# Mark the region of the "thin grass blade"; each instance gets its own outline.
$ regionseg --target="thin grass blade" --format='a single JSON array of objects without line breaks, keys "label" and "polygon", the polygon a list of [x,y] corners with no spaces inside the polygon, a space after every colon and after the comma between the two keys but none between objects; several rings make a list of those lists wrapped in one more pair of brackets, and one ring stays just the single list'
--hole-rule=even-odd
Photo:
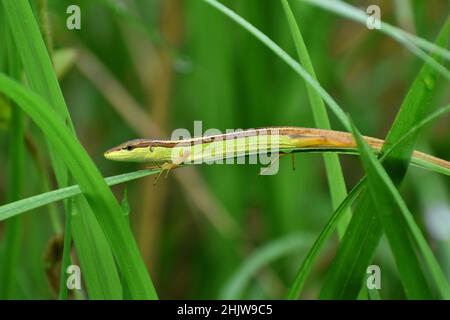
[{"label": "thin grass blade", "polygon": [[[334,154],[330,154],[324,153],[323,155],[331,197],[333,208],[335,210],[347,195],[347,191],[344,178],[338,156]],[[295,44],[300,63],[304,66],[305,70],[311,75],[313,79],[317,81],[317,77],[306,46],[304,42],[302,34],[287,0],[281,0],[282,5],[286,15]],[[312,110],[315,122],[317,128],[327,129],[331,129],[331,125],[328,116],[324,102],[318,92],[310,85],[306,84],[308,95]],[[338,230],[338,234],[341,239],[350,220],[351,211],[347,208],[346,217],[339,223]]]},{"label": "thin grass blade", "polygon": [[[387,235],[400,272],[400,276],[403,282],[407,296],[414,299],[429,298],[428,287],[420,262],[417,259],[412,242],[408,236],[410,234],[417,245],[435,282],[436,287],[438,287],[442,298],[446,299],[450,299],[450,288],[446,278],[415,221],[394,184],[387,173],[363,138],[356,128],[354,128],[354,135],[360,151],[360,157],[367,175],[368,189],[385,231]],[[406,224],[408,228],[396,225],[400,222]],[[403,219],[399,219],[396,215],[400,215]]]}]

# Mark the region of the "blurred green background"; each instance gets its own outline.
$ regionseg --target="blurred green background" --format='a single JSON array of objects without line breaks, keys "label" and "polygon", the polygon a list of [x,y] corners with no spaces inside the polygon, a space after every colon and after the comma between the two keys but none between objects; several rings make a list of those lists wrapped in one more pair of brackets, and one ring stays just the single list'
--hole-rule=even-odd
[{"label": "blurred green background", "polygon": [[[80,140],[105,177],[139,169],[140,165],[110,162],[103,158],[103,151],[117,144],[136,137],[150,137],[153,127],[146,117],[151,118],[165,134],[151,138],[167,138],[176,127],[192,131],[194,121],[201,120],[205,129],[249,128],[284,125],[315,127],[303,81],[265,47],[234,23],[199,0],[75,1],[81,7],[81,30],[67,30],[66,25],[66,9],[74,1],[48,0],[51,40],[46,43],[67,67],[59,79]],[[259,166],[245,165],[202,166],[178,169],[154,187],[152,176],[113,188],[119,200],[127,189],[133,229],[160,298],[282,298],[291,284],[305,253],[333,212],[321,154],[299,154],[296,160],[296,171],[292,171],[290,160],[282,160],[279,173],[274,176],[259,176]],[[299,1],[290,1],[303,35],[320,83],[351,116],[363,134],[381,138],[385,136],[406,93],[422,63],[408,51],[388,37],[345,19]],[[53,298],[52,284],[58,271],[57,222],[50,220],[49,211],[62,209],[59,204],[23,214],[16,296],[20,298]],[[450,278],[449,179],[412,168],[403,185],[402,194],[417,219],[427,231],[432,247],[443,249],[437,254],[444,263],[443,269]],[[348,1],[358,7],[365,8],[372,3],[380,5],[383,20],[432,41],[449,13],[449,1],[400,0],[396,1]],[[275,0],[223,0],[225,4],[255,25],[295,58],[295,49],[280,2]],[[43,176],[50,163],[41,134],[31,122],[26,121],[27,171],[24,197],[44,192]],[[423,133],[420,148],[444,159],[450,159],[449,115],[442,117]],[[383,298],[402,298],[403,294],[387,243],[383,239],[375,260],[383,269]],[[233,290],[248,266],[258,249],[278,243],[281,239],[290,249],[255,272],[241,290]],[[302,298],[315,298],[338,244],[335,236],[313,269]],[[357,157],[341,156],[348,190],[356,183],[363,173]],[[0,162],[8,162],[8,109],[1,109]],[[448,85],[443,81],[432,104],[438,107],[449,101]],[[7,166],[0,166],[0,202],[6,203]],[[447,224],[438,223],[443,230],[436,230],[436,210]],[[408,2],[411,15],[406,14],[400,2]],[[330,116],[334,129],[342,129],[334,117]],[[55,188],[54,178],[50,176],[51,189]]]}]

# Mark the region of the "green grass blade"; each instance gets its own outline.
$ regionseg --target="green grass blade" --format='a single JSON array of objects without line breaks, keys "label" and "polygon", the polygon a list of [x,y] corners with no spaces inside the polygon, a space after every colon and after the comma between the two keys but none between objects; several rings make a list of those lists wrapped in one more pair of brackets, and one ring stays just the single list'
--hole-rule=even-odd
[{"label": "green grass blade", "polygon": [[[339,248],[322,289],[321,297],[332,299],[353,299],[357,297],[363,280],[366,274],[366,268],[370,264],[382,233],[381,225],[375,213],[371,210],[374,206],[369,195],[365,194],[354,211],[354,217]],[[412,85],[402,104],[396,120],[392,126],[382,150],[384,152],[399,140],[408,131],[418,124],[430,111],[430,100],[435,90],[437,71],[428,65],[424,65]],[[399,185],[405,176],[411,154],[418,131],[404,142],[389,157],[383,165],[387,170],[395,184]],[[442,29],[437,41],[438,45],[444,46],[450,27],[449,19]]]},{"label": "green grass blade", "polygon": [[[10,150],[8,186],[8,190],[7,197],[9,202],[20,200],[23,190],[23,186],[25,171],[24,125],[24,116],[22,110],[12,105],[12,110],[10,122],[9,143]],[[21,235],[21,224],[20,217],[16,217],[5,222],[4,231],[4,248],[2,265],[3,265],[2,271],[0,275],[0,298],[5,299],[10,299],[15,297],[16,290],[15,289],[16,277],[19,261],[19,255]],[[9,32],[5,37],[5,47],[8,73],[16,79],[20,79],[20,62],[15,58],[14,51],[14,43]],[[0,17],[7,19],[4,11],[0,9]],[[5,29],[8,30],[8,26],[5,22]]]},{"label": "green grass blade", "polygon": [[[334,231],[346,208],[352,205],[352,204],[358,196],[366,190],[366,177],[364,177],[350,192],[333,214],[330,219],[309,251],[302,264],[291,287],[287,296],[288,299],[296,299],[299,297],[302,290],[315,261],[323,247],[325,243],[330,237]],[[399,146],[426,125],[441,116],[450,111],[450,105],[438,109],[415,126],[395,144],[385,152],[381,159],[383,162]],[[379,224],[375,224],[374,228],[380,227]],[[368,223],[365,221],[361,221],[361,223]]]},{"label": "green grass blade", "polygon": [[[81,270],[95,270],[95,272],[82,272],[88,290],[88,294],[91,299],[102,299],[106,298],[115,300],[122,299],[122,288],[119,276],[115,268],[111,268],[111,263],[114,263],[113,255],[105,236],[98,237],[99,234],[103,234],[103,231],[91,210],[89,210],[89,206],[84,198],[79,199],[73,198],[73,200],[78,200],[74,204],[74,210],[72,210],[72,226],[75,248],[81,264]],[[102,252],[102,256],[98,256],[98,252]]]},{"label": "green grass blade", "polygon": [[[81,190],[78,184],[71,186],[43,193],[0,206],[0,221],[1,221],[20,214],[46,205],[55,202],[67,199],[81,194]],[[133,172],[106,178],[105,181],[108,186],[111,186],[130,181],[153,174],[159,173],[159,170],[141,170]]]},{"label": "green grass blade", "polygon": [[23,109],[44,133],[46,137],[57,150],[78,183],[114,251],[115,257],[133,298],[157,298],[156,292],[150,279],[128,225],[122,213],[120,206],[111,191],[107,186],[98,170],[92,162],[84,149],[67,128],[58,116],[53,113],[47,102],[35,94],[4,75],[0,73],[0,87],[4,94],[8,96]]},{"label": "green grass blade", "polygon": [[[55,110],[58,116],[68,125],[72,127],[72,123],[60,88],[55,74],[53,70],[52,64],[29,3],[25,0],[2,2],[9,19],[8,19],[15,42],[18,54],[20,57],[27,80],[27,84],[37,93],[46,99]],[[57,180],[60,187],[67,186],[69,179],[67,169],[63,162],[55,153],[51,152],[52,148],[50,148],[50,155]]]},{"label": "green grass blade", "polygon": [[313,239],[311,235],[299,234],[293,234],[285,236],[279,239],[274,240],[267,244],[255,250],[233,274],[226,284],[219,295],[219,299],[241,299],[245,289],[251,279],[257,272],[257,271],[271,263],[271,262],[284,256],[302,250],[310,245]]},{"label": "green grass blade", "polygon": [[5,1],[3,4],[10,19],[10,22],[14,27],[12,31],[14,36],[18,52],[21,58],[28,82],[31,88],[49,101],[50,105],[54,107],[62,120],[70,122],[70,116],[66,107],[63,96],[56,77],[53,70],[51,61],[30,7],[27,0],[18,0],[16,1]]},{"label": "green grass blade", "polygon": [[[345,182],[338,155],[325,153],[323,155],[332,202],[334,210],[338,207],[347,194]],[[296,20],[287,0],[281,0],[291,31],[296,47],[300,62],[313,79],[317,81],[317,78],[307,48]],[[308,84],[306,84],[309,99],[312,109],[315,122],[317,128],[327,129],[331,129],[330,123],[324,102],[318,92]],[[349,208],[346,213],[346,217],[339,223],[338,230],[338,234],[341,239],[349,222],[351,217],[351,212]]]},{"label": "green grass blade", "polygon": [[407,298],[412,299],[429,299],[433,297],[425,275],[417,256],[413,245],[404,226],[404,221],[400,218],[399,214],[395,208],[399,203],[393,203],[392,198],[386,193],[388,181],[392,183],[383,169],[384,176],[380,172],[376,165],[381,166],[374,154],[363,141],[359,132],[354,128],[354,137],[357,142],[362,162],[367,176],[369,193],[372,198],[372,202],[375,206],[379,221],[380,220],[389,242]]},{"label": "green grass blade", "polygon": [[[360,157],[367,175],[368,189],[377,210],[390,244],[397,263],[402,281],[404,285],[407,296],[414,299],[429,298],[428,287],[423,273],[420,269],[420,264],[416,257],[411,241],[409,239],[407,232],[409,232],[416,243],[429,269],[443,299],[450,299],[450,287],[431,250],[398,191],[389,176],[359,132],[354,127],[354,136],[357,142],[360,153]],[[409,228],[404,228],[399,222],[405,224]],[[402,216],[404,219],[398,219],[398,215]]]}]

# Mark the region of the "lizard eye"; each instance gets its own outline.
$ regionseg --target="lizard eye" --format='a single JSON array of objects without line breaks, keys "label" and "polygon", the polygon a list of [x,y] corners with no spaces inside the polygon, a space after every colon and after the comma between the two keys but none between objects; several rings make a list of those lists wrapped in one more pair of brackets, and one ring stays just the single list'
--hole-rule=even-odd
[{"label": "lizard eye", "polygon": [[130,151],[134,148],[130,145],[127,146],[122,149],[129,151]]}]

